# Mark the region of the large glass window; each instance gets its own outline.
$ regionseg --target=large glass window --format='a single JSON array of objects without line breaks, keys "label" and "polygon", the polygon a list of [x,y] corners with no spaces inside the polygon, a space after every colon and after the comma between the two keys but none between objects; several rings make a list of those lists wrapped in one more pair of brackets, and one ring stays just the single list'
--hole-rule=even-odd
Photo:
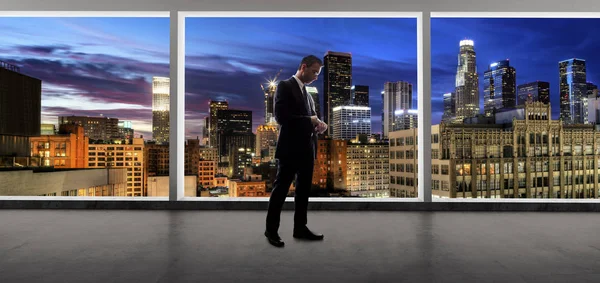
[{"label": "large glass window", "polygon": [[[6,17],[0,18],[1,34],[0,83],[0,167],[12,169],[0,171],[0,196],[94,196],[139,197],[168,195],[168,176],[163,174],[162,193],[149,194],[145,175],[135,183],[128,182],[127,172],[130,168],[143,173],[149,167],[146,149],[157,140],[157,128],[168,136],[169,58],[169,17]],[[140,159],[136,164],[119,162],[124,152],[136,154]],[[167,101],[167,107],[160,106],[161,114],[157,114],[156,92],[161,93],[161,99]],[[167,84],[156,84],[157,80]]]},{"label": "large glass window", "polygon": [[[432,109],[432,134],[438,134],[442,155],[432,155],[432,162],[453,164],[445,181],[454,180],[448,192],[433,190],[433,197],[472,198],[596,198],[594,194],[581,194],[576,191],[594,191],[595,185],[593,176],[598,174],[592,160],[586,163],[586,156],[596,154],[593,141],[599,137],[593,126],[600,121],[596,114],[600,108],[597,85],[592,82],[600,80],[597,72],[597,42],[591,38],[593,27],[599,23],[599,19],[528,18],[440,18],[431,19]],[[572,38],[557,45],[554,38]],[[474,164],[478,170],[465,170]],[[496,167],[504,170],[489,170]]]},{"label": "large glass window", "polygon": [[[416,197],[417,179],[417,104],[417,48],[416,18],[325,18],[191,17],[185,19],[186,79],[185,92],[186,174],[196,175],[208,173],[209,180],[198,180],[199,195],[205,197],[221,196],[230,197],[269,197],[277,172],[276,152],[279,139],[302,139],[295,135],[280,127],[277,114],[286,115],[275,111],[277,89],[286,81],[298,89],[296,106],[309,111],[329,126],[324,134],[317,134],[317,150],[312,178],[311,196],[326,197],[359,197],[363,198]],[[312,54],[323,63],[315,81],[307,85],[305,94],[294,78],[303,58]],[[211,170],[206,172],[190,164],[211,163]],[[293,181],[288,196],[294,196],[296,188]],[[252,191],[245,189],[251,185],[259,189]],[[293,148],[286,151],[298,151],[302,148]]]}]

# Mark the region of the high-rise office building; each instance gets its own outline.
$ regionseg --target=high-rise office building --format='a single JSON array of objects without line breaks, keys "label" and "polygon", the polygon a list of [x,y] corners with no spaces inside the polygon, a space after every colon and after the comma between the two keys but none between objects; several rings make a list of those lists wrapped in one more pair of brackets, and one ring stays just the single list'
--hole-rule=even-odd
[{"label": "high-rise office building", "polygon": [[351,87],[351,97],[354,106],[369,106],[369,88],[368,86],[360,85],[356,85]]},{"label": "high-rise office building", "polygon": [[413,106],[412,101],[412,95],[413,89],[412,84],[402,81],[396,82],[386,82],[384,85],[384,90],[382,93],[383,108],[382,113],[382,131],[385,139],[389,136],[389,132],[394,131],[396,118],[395,117],[396,111],[412,109]]},{"label": "high-rise office building", "polygon": [[120,138],[125,139],[133,139],[134,137],[134,132],[131,121],[119,121],[118,124],[118,129],[120,137]]},{"label": "high-rise office building", "polygon": [[333,109],[333,139],[342,140],[347,140],[354,139],[359,134],[371,135],[371,108],[363,106],[339,106]]},{"label": "high-rise office building", "polygon": [[567,124],[583,124],[587,123],[588,116],[587,113],[587,92],[586,69],[585,60],[574,58],[559,62],[560,94],[560,118]]},{"label": "high-rise office building", "polygon": [[84,130],[85,136],[90,137],[88,138],[93,141],[98,140],[108,141],[106,140],[116,139],[120,138],[119,124],[119,120],[117,118],[99,117],[75,116],[59,116],[58,121],[59,125],[64,125],[73,124],[82,126]]},{"label": "high-rise office building", "polygon": [[[323,89],[324,93],[324,110],[323,121],[329,125],[333,119],[333,109],[339,106],[345,106],[351,103],[352,70],[352,56],[348,53],[336,52],[328,51],[324,57],[324,73],[323,77],[324,85]],[[332,128],[330,126],[327,133],[332,134]]]},{"label": "high-rise office building", "polygon": [[588,122],[591,124],[599,125],[600,123],[600,96],[599,98],[597,94],[593,94],[588,97]]},{"label": "high-rise office building", "polygon": [[256,133],[256,145],[255,152],[256,156],[265,158],[269,157],[269,148],[276,145],[277,140],[278,136],[278,129],[277,125],[273,124],[266,125],[262,125],[258,126]]},{"label": "high-rise office building", "polygon": [[549,96],[550,91],[549,82],[535,81],[537,82],[532,82],[520,85],[517,87],[518,99],[518,105],[523,105],[526,103],[537,102],[541,102],[546,104],[550,104],[550,94]]},{"label": "high-rise office building", "polygon": [[[202,132],[202,139],[203,141],[207,141],[209,137],[209,131],[208,133],[209,123],[209,116],[207,116],[203,119]],[[207,144],[209,143],[205,143],[203,144]]]},{"label": "high-rise office building", "polygon": [[168,143],[169,139],[169,126],[170,96],[170,79],[167,77],[153,77],[152,88],[152,104],[153,118],[152,122],[153,138],[158,144]]},{"label": "high-rise office building", "polygon": [[503,109],[508,109],[516,107],[516,71],[514,67],[510,66],[509,60],[502,60],[491,64],[488,70],[484,72],[484,112],[487,117],[491,117],[494,113]]},{"label": "high-rise office building", "polygon": [[218,121],[217,112],[220,110],[227,110],[229,106],[227,101],[212,101],[212,99],[209,103],[209,111],[210,113],[208,126],[209,144],[210,146],[217,147],[218,145],[218,136],[217,129]]},{"label": "high-rise office building", "polygon": [[19,67],[0,61],[0,156],[10,156],[27,157],[31,155],[29,137],[40,135],[41,127],[41,80],[26,75],[20,72]]},{"label": "high-rise office building", "polygon": [[394,124],[392,130],[393,131],[403,130],[408,129],[418,128],[418,110],[414,109],[404,109],[395,111],[394,119]]},{"label": "high-rise office building", "polygon": [[446,93],[443,95],[444,111],[442,118],[442,121],[447,123],[452,121],[454,119],[455,115],[455,94],[456,93],[452,92],[450,93]]},{"label": "high-rise office building", "polygon": [[306,86],[306,89],[308,93],[313,99],[314,104],[317,115],[321,121],[323,118],[321,108],[320,101],[317,88],[312,86]]},{"label": "high-rise office building", "polygon": [[[250,111],[227,109],[217,111],[217,129],[216,131],[219,148],[219,154],[221,158],[229,154],[229,138],[237,136],[247,136],[248,134],[252,134],[252,112]],[[255,139],[251,144],[244,143],[239,147],[250,148],[254,148]]]},{"label": "high-rise office building", "polygon": [[265,99],[264,103],[265,107],[265,119],[264,123],[266,124],[275,122],[274,119],[274,98],[277,87],[277,82],[275,81],[270,81],[266,87],[263,86],[263,88]]},{"label": "high-rise office building", "polygon": [[458,62],[455,86],[456,86],[455,93],[456,97],[455,104],[456,121],[462,123],[464,118],[475,117],[480,112],[479,99],[479,90],[478,77],[476,65],[476,55],[474,47],[474,42],[471,40],[462,40],[460,43],[460,49],[458,57]]}]

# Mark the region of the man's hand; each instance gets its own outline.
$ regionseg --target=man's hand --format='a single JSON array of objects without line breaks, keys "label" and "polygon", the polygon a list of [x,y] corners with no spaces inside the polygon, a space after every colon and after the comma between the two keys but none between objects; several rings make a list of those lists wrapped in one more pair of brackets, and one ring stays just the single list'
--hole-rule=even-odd
[{"label": "man's hand", "polygon": [[311,122],[313,126],[313,127],[317,127],[321,121],[319,120],[317,116],[311,116],[310,119],[311,117]]},{"label": "man's hand", "polygon": [[319,121],[320,123],[316,126],[315,130],[320,134],[324,133],[327,129],[328,128],[327,124],[321,121]]}]

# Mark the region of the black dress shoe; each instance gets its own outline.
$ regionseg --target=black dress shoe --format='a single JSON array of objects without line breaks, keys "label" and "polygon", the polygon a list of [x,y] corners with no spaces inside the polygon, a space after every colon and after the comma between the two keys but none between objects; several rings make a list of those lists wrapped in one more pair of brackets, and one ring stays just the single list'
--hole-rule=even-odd
[{"label": "black dress shoe", "polygon": [[294,230],[293,237],[298,239],[315,240],[323,240],[324,236],[325,235],[320,234],[316,234],[311,231],[306,227],[302,227],[304,228],[295,228]]},{"label": "black dress shoe", "polygon": [[268,231],[265,231],[264,235],[266,236],[270,244],[277,247],[282,247],[284,246],[284,242],[281,239],[277,233],[272,233]]}]

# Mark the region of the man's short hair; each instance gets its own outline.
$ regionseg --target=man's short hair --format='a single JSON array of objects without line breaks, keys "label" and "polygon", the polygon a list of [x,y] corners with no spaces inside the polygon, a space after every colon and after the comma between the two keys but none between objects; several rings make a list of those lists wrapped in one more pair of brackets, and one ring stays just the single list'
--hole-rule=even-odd
[{"label": "man's short hair", "polygon": [[323,65],[322,60],[317,57],[313,55],[310,55],[303,58],[298,68],[299,71],[301,67],[304,63],[308,67],[309,67],[316,63],[322,66]]}]

